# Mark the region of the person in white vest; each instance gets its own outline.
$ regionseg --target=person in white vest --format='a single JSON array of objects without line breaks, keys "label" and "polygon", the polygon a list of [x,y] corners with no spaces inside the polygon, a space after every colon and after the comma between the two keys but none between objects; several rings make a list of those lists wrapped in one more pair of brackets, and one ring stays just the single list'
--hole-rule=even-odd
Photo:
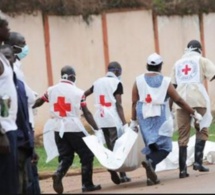
[{"label": "person in white vest", "polygon": [[[208,139],[208,129],[212,122],[212,117],[210,104],[210,100],[206,89],[204,85],[204,79],[211,81],[215,79],[215,64],[208,59],[202,56],[202,48],[201,43],[197,40],[191,40],[187,45],[185,52],[181,58],[175,62],[173,69],[171,74],[172,82],[175,86],[177,91],[186,101],[189,105],[200,113],[203,117],[202,121],[198,124],[194,122],[194,126],[196,131],[196,138],[194,155],[194,159],[193,170],[197,170],[201,172],[207,172],[210,170],[203,166],[203,155],[205,144]],[[192,119],[189,114],[185,110],[180,108],[176,106],[176,113],[179,135],[178,139],[179,149],[179,168],[180,172],[179,177],[182,178],[188,177],[186,162],[187,156],[187,146],[189,139]]]},{"label": "person in white vest", "polygon": [[[13,71],[11,67],[9,62],[1,52],[0,54],[0,97],[4,100],[4,97],[8,96],[5,100],[10,99],[10,103],[9,105],[5,102],[8,108],[1,104],[1,111],[0,122],[1,130],[0,134],[1,138],[5,136],[8,140],[8,145],[2,145],[3,143],[1,140],[0,145],[0,194],[18,194],[18,175],[17,152],[17,130],[16,119],[18,107],[16,89],[13,80]],[[0,46],[9,38],[9,33],[10,29],[9,28],[7,19],[5,15],[0,11]],[[2,146],[4,150],[2,152]]]},{"label": "person in white vest", "polygon": [[146,155],[146,159],[141,163],[146,170],[147,180],[147,185],[154,185],[160,183],[160,182],[155,172],[157,164],[164,160],[172,150],[173,121],[170,109],[169,102],[170,97],[174,102],[185,110],[190,115],[199,120],[201,120],[202,117],[184,101],[176,91],[172,83],[170,82],[171,78],[169,77],[163,76],[161,72],[163,64],[162,57],[156,53],[152,53],[147,59],[147,72],[140,75],[136,77],[132,90],[132,116],[130,126],[133,130],[137,129],[138,125],[141,132],[142,136],[145,146],[141,152]]},{"label": "person in white vest", "polygon": [[85,98],[84,91],[79,88],[75,85],[76,75],[74,68],[66,64],[61,70],[61,79],[59,83],[48,88],[46,93],[41,97],[37,99],[33,108],[40,106],[45,102],[49,102],[50,108],[50,115],[51,119],[47,122],[51,123],[49,130],[54,131],[55,141],[56,142],[59,154],[59,164],[57,169],[53,176],[53,187],[55,191],[59,194],[63,193],[62,179],[65,175],[73,162],[75,153],[77,153],[80,158],[81,165],[82,187],[82,192],[86,192],[91,191],[100,190],[102,186],[93,184],[93,164],[94,156],[90,149],[86,145],[82,138],[89,135],[82,123],[80,119],[80,110],[82,110],[85,118],[95,131],[96,132],[100,131],[92,115],[87,106]]},{"label": "person in white vest", "polygon": [[[102,129],[103,133],[108,149],[113,150],[116,141],[118,137],[122,135],[123,131],[126,127],[127,123],[125,119],[122,103],[121,97],[123,93],[123,86],[120,78],[122,71],[121,65],[118,62],[114,61],[109,63],[107,70],[107,72],[105,76],[98,79],[94,82],[92,87],[85,91],[86,97],[93,93],[94,95],[95,105],[97,110],[94,116],[98,126]],[[116,171],[111,170],[107,170],[110,172],[113,183],[118,184],[131,181],[130,177],[127,177],[125,172],[120,172],[120,178]]]}]

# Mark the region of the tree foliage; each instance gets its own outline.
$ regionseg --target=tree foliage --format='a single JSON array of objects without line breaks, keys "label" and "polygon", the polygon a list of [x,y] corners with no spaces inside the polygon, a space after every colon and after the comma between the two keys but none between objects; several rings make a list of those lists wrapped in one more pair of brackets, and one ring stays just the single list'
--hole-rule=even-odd
[{"label": "tree foliage", "polygon": [[151,10],[158,15],[188,15],[194,14],[215,12],[215,0],[0,0],[0,9],[4,12],[12,16],[23,13],[30,14],[37,14],[38,11],[43,11],[41,12],[45,14],[56,15],[82,15],[86,19],[89,15],[98,14],[112,10],[117,9],[142,9]]}]

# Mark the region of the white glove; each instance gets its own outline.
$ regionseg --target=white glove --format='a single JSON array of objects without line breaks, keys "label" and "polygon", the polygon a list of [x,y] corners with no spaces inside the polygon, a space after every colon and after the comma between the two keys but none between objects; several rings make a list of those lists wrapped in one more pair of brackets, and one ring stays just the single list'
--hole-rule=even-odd
[{"label": "white glove", "polygon": [[132,130],[137,131],[138,131],[138,122],[135,120],[131,120],[129,128],[130,127]]},{"label": "white glove", "polygon": [[105,143],[104,134],[103,136],[103,132],[100,128],[99,130],[94,130],[96,136],[98,140],[101,144],[104,144]]},{"label": "white glove", "polygon": [[126,123],[127,124],[123,125],[122,130],[124,134],[126,132],[128,128],[128,124]]},{"label": "white glove", "polygon": [[190,115],[199,123],[202,119],[203,118],[201,114],[199,114],[195,109],[194,115]]}]

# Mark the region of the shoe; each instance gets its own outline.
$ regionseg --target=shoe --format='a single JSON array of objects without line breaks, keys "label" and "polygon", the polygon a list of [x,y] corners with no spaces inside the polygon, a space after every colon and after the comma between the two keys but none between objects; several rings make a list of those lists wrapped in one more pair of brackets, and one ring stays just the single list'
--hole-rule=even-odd
[{"label": "shoe", "polygon": [[118,172],[113,171],[109,171],[111,175],[111,180],[112,180],[114,184],[119,185],[121,182],[119,177],[117,173]]},{"label": "shoe", "polygon": [[60,175],[56,174],[55,173],[52,177],[53,181],[53,189],[54,189],[56,193],[61,194],[62,194],[64,189],[63,190],[62,177]]},{"label": "shoe", "polygon": [[123,177],[120,177],[120,182],[123,183],[130,182],[131,180],[132,179],[126,176]]},{"label": "shoe", "polygon": [[200,172],[209,172],[209,168],[207,168],[200,164],[195,162],[193,165],[193,170],[198,170]]},{"label": "shoe", "polygon": [[91,191],[100,190],[101,189],[101,185],[95,185],[87,186],[83,185],[82,188],[82,192],[87,192]]},{"label": "shoe", "polygon": [[189,174],[185,171],[183,171],[179,173],[179,178],[184,178],[189,177]]},{"label": "shoe", "polygon": [[154,183],[156,183],[158,179],[156,174],[151,164],[150,160],[146,160],[142,162],[143,167],[146,169],[146,174],[148,179],[149,179]]},{"label": "shoe", "polygon": [[150,186],[155,185],[160,183],[160,180],[157,179],[156,182],[153,182],[151,179],[147,178],[147,186]]}]

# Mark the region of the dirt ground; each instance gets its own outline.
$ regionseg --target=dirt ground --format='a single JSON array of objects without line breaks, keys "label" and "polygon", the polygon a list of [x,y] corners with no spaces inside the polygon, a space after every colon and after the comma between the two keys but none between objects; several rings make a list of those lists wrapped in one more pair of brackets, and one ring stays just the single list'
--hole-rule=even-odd
[{"label": "dirt ground", "polygon": [[[178,174],[178,169],[156,172],[161,182],[159,184],[152,186],[147,186],[146,183],[145,169],[141,167],[133,171],[126,173],[132,180],[131,182],[118,185],[116,185],[111,181],[109,173],[105,169],[95,170],[93,176],[94,184],[101,184],[102,188],[101,190],[86,193],[91,194],[103,194],[101,193],[110,194],[115,194],[119,193],[124,194],[136,194],[134,193],[148,194],[152,193],[156,194],[169,193],[194,193],[215,194],[215,164],[205,164],[211,170],[208,172],[200,172],[192,170],[192,166],[188,167],[188,172],[191,176],[183,179],[179,179]],[[80,174],[73,172],[75,173],[70,173],[63,179],[64,189],[64,194],[81,194],[81,179]],[[52,180],[49,176],[49,178],[40,180],[40,183],[42,194],[56,194],[52,187]]]}]

